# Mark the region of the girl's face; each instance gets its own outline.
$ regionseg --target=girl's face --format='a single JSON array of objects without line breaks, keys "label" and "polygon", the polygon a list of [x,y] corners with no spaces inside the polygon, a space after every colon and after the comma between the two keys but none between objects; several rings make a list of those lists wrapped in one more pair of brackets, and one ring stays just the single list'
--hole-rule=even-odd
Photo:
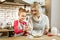
[{"label": "girl's face", "polygon": [[19,20],[23,21],[26,20],[26,12],[20,12],[19,19]]}]

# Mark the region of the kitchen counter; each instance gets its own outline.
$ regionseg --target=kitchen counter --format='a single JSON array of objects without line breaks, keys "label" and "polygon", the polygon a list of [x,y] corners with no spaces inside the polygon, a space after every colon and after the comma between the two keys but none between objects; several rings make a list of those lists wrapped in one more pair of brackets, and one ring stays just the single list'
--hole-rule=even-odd
[{"label": "kitchen counter", "polygon": [[0,38],[0,40],[60,40],[60,37],[58,36],[50,36],[50,37],[45,35],[39,38],[33,38],[31,39],[30,37],[30,39],[27,37],[22,36],[18,37],[10,37],[4,38]]}]

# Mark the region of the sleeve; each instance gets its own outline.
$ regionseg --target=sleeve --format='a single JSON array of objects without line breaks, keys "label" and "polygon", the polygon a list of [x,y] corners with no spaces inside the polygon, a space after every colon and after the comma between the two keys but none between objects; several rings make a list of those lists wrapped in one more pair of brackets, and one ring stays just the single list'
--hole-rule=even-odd
[{"label": "sleeve", "polygon": [[46,15],[46,21],[45,19],[46,25],[45,24],[46,28],[50,29],[49,28],[49,19]]},{"label": "sleeve", "polygon": [[24,32],[23,31],[21,28],[19,31],[18,26],[18,21],[14,21],[14,32],[17,34]]}]

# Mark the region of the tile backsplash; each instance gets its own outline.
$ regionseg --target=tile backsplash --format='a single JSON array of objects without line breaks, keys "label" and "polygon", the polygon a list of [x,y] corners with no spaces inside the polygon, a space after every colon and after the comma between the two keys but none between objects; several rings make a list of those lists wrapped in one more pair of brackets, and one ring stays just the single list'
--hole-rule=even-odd
[{"label": "tile backsplash", "polygon": [[[17,16],[18,13],[18,9],[22,6],[18,6],[6,5],[0,5],[0,28],[1,26],[3,27],[7,24],[5,23],[11,22],[12,23],[12,27],[13,25],[14,20],[18,19],[18,14]],[[3,25],[4,26],[2,26],[2,25]]]}]

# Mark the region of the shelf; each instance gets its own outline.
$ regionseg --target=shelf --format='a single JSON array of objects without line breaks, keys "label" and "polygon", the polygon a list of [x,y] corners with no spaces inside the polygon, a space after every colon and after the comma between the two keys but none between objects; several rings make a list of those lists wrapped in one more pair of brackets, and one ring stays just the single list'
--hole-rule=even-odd
[{"label": "shelf", "polygon": [[30,6],[30,4],[23,2],[18,3],[14,2],[4,2],[0,4],[7,5],[13,5],[18,6],[22,6],[27,5],[25,6]]}]

